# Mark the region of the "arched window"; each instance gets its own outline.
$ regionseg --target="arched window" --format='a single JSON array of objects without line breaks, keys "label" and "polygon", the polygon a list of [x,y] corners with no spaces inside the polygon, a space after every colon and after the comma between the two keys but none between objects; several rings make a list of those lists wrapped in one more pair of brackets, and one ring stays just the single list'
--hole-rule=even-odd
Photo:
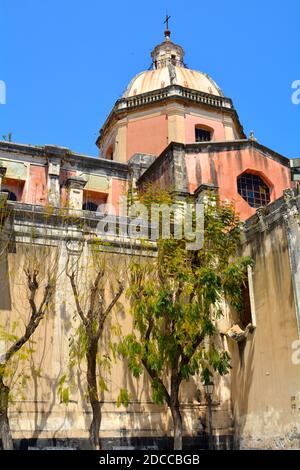
[{"label": "arched window", "polygon": [[199,125],[196,125],[195,128],[195,140],[196,142],[200,142],[211,141],[212,139],[213,130],[207,127]]},{"label": "arched window", "polygon": [[112,145],[107,149],[106,154],[106,159],[111,160],[113,160],[113,147]]},{"label": "arched window", "polygon": [[254,208],[258,208],[266,205],[270,203],[270,189],[260,176],[255,174],[249,173],[244,173],[237,178],[237,186],[238,192],[249,205]]},{"label": "arched window", "polygon": [[4,189],[1,191],[8,194],[8,198],[7,199],[11,201],[17,201],[17,197],[15,193],[11,191],[8,190],[8,189]]},{"label": "arched window", "polygon": [[83,203],[82,209],[85,210],[90,211],[97,212],[98,206],[98,205],[93,202],[88,202],[90,201]]}]

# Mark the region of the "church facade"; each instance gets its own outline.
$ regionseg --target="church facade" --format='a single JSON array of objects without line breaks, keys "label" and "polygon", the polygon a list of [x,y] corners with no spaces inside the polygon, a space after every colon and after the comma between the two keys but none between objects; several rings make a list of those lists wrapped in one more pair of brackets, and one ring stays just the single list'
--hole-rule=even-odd
[{"label": "church facade", "polygon": [[[52,145],[36,146],[0,141],[1,245],[0,271],[1,275],[0,308],[0,323],[9,326],[14,318],[26,318],[25,291],[22,267],[28,245],[32,244],[41,258],[63,239],[66,246],[60,248],[57,270],[61,273],[52,310],[42,329],[35,334],[37,347],[34,357],[41,371],[22,399],[16,399],[10,408],[13,434],[19,446],[48,446],[56,439],[84,448],[90,416],[78,384],[68,405],[61,403],[56,389],[68,359],[68,339],[71,335],[74,304],[64,267],[76,250],[68,250],[68,243],[83,244],[85,262],[89,257],[89,249],[101,208],[119,214],[121,198],[133,183],[140,190],[145,184],[154,183],[183,197],[190,196],[196,200],[208,191],[216,191],[222,200],[232,201],[245,225],[244,230],[243,251],[254,258],[254,267],[248,271],[247,304],[242,321],[226,309],[218,327],[223,346],[230,352],[232,363],[231,374],[216,381],[212,404],[212,423],[215,442],[217,448],[298,448],[300,440],[300,378],[297,351],[300,332],[300,238],[299,223],[300,197],[292,177],[293,170],[289,159],[258,142],[253,134],[246,136],[233,103],[207,74],[185,67],[183,47],[173,43],[167,28],[164,41],[152,51],[152,69],[138,74],[131,81],[122,97],[116,102],[101,129],[96,144],[99,149],[99,159],[78,154],[67,148]],[[102,393],[103,415],[101,430],[104,446],[163,447],[168,445],[172,429],[168,409],[152,404],[146,379],[131,383],[125,364],[119,361],[112,366],[110,386]],[[203,448],[207,445],[207,404],[200,379],[184,385],[182,395],[185,444]],[[129,244],[115,240],[109,252],[114,271],[126,270],[129,258],[135,254]],[[117,408],[116,401],[119,389],[130,385],[134,400],[127,409]],[[124,330],[130,330],[129,306],[125,296],[122,300],[121,324]],[[62,222],[71,209],[82,224]]]}]

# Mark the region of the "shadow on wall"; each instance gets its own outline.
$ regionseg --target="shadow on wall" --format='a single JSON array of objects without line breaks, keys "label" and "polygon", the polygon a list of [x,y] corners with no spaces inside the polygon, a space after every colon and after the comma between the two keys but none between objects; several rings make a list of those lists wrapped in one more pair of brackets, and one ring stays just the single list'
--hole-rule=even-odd
[{"label": "shadow on wall", "polygon": [[[41,325],[44,329],[43,335],[39,333],[39,340],[43,343],[40,347],[40,356],[37,361],[31,360],[31,372],[34,385],[34,400],[35,406],[34,427],[33,440],[31,441],[31,445],[36,446],[41,435],[44,430],[47,430],[49,419],[53,413],[54,407],[58,405],[59,401],[58,392],[58,386],[59,380],[63,372],[61,369],[54,377],[49,374],[45,373],[45,366],[47,363],[47,358],[46,358],[49,348],[53,348],[53,344],[55,313],[54,305],[49,314],[53,322],[52,327],[52,341],[48,339],[47,330],[47,324],[49,320],[48,316],[44,319],[44,325]],[[47,400],[47,409],[43,407],[43,411],[39,410],[39,401],[41,396],[42,380],[45,384]],[[58,432],[65,427],[66,417],[70,421],[70,414],[65,410],[65,416],[64,420],[58,428],[53,433],[53,439],[55,439]],[[64,328],[66,331],[66,314],[65,303],[60,304],[60,313],[61,317],[64,321]],[[60,345],[60,349],[62,350],[63,345]],[[48,393],[51,398],[48,400]]]},{"label": "shadow on wall", "polygon": [[12,309],[12,305],[10,289],[10,281],[9,270],[8,253],[5,247],[3,252],[0,244],[0,310],[5,310],[9,311]]},{"label": "shadow on wall", "polygon": [[[229,342],[230,353],[232,357],[232,370],[231,374],[232,386],[232,408],[233,416],[234,438],[234,448],[240,448],[240,442],[244,427],[246,423],[246,419],[248,411],[249,394],[254,371],[255,332],[250,334],[244,342],[244,344],[239,344],[232,341]],[[246,354],[247,359],[245,362],[244,358]]]}]

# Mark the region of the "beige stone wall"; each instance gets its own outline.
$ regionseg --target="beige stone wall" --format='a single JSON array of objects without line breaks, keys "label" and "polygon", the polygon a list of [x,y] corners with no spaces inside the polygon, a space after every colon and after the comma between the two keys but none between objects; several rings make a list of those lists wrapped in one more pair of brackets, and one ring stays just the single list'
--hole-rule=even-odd
[{"label": "beige stone wall", "polygon": [[[218,323],[220,345],[229,350],[232,360],[232,369],[230,374],[216,381],[213,402],[213,427],[215,436],[230,436],[234,429],[237,446],[254,448],[259,447],[266,448],[295,447],[299,445],[300,423],[300,381],[299,366],[292,363],[293,342],[298,339],[298,334],[285,222],[281,219],[267,228],[263,226],[249,237],[244,247],[244,253],[252,256],[255,263],[253,270],[253,313],[256,319],[256,329],[248,335],[244,348],[225,335],[236,319],[225,305],[224,314]],[[59,378],[69,370],[69,344],[79,323],[66,269],[68,257],[65,242],[59,243],[53,238],[56,232],[53,228],[48,238],[34,238],[34,244],[25,243],[28,239],[17,236],[17,243],[12,242],[8,253],[3,252],[0,258],[0,321],[9,331],[14,321],[18,321],[16,335],[21,334],[29,314],[28,293],[23,269],[26,263],[36,261],[40,270],[41,286],[38,296],[40,302],[46,274],[51,271],[57,278],[55,293],[46,316],[35,333],[31,345],[33,350],[28,361],[16,363],[12,379],[15,385],[22,381],[24,374],[29,376],[26,388],[20,389],[20,394],[14,394],[10,410],[11,424],[15,438],[87,438],[91,415],[86,397],[85,376],[85,363],[74,369],[74,380],[68,405],[61,404],[57,389]],[[111,372],[106,371],[107,390],[101,394],[103,418],[101,428],[101,436],[106,438],[165,436],[172,435],[172,421],[167,408],[154,405],[151,398],[151,388],[146,373],[138,380],[133,378],[127,369],[126,361],[117,358],[111,361]],[[184,420],[184,434],[191,436],[200,434],[207,424],[206,402],[199,377],[195,377],[188,383],[183,384],[181,392],[182,409]],[[130,305],[124,293],[106,326],[101,354],[108,352],[110,341],[119,342],[122,336],[131,331]],[[116,287],[118,277],[124,277],[128,286],[128,271],[131,255],[121,252],[100,253],[101,259],[107,262],[105,287],[107,303]],[[81,303],[84,309],[88,301],[87,293],[89,284],[95,273],[95,266],[91,252],[91,247],[87,238],[78,263],[78,271]],[[127,409],[115,405],[120,388],[127,388],[131,394],[131,403]],[[77,262],[77,254],[72,254],[72,262]],[[68,227],[69,235],[77,233]]]},{"label": "beige stone wall", "polygon": [[[57,389],[59,378],[68,370],[69,354],[69,342],[79,324],[69,280],[66,274],[67,254],[65,242],[56,247],[32,246],[18,242],[8,255],[1,258],[0,322],[9,330],[14,320],[19,320],[19,335],[23,330],[29,314],[28,295],[23,268],[27,261],[37,258],[41,272],[41,288],[39,294],[39,300],[48,269],[54,269],[57,279],[55,294],[46,317],[41,323],[33,338],[33,350],[29,360],[25,364],[26,372],[30,376],[26,387],[20,395],[15,395],[14,400],[10,407],[10,417],[14,438],[87,438],[91,416],[90,408],[86,399],[85,364],[83,360],[79,368],[74,368],[74,385],[71,389],[69,405],[61,404]],[[126,362],[117,358],[111,361],[111,372],[105,372],[108,391],[101,393],[103,419],[101,426],[101,436],[110,438],[172,435],[172,420],[167,407],[153,404],[150,384],[146,374],[139,379],[134,379],[127,369]],[[184,435],[192,436],[201,433],[206,422],[206,403],[199,377],[195,377],[189,382],[182,385],[181,396],[184,425]],[[131,319],[128,299],[123,294],[106,326],[101,353],[109,352],[109,341],[119,342],[122,336],[131,331]],[[213,406],[213,413],[215,433],[223,436],[231,433],[230,402],[228,395],[229,385],[226,378],[217,386]],[[110,298],[110,292],[116,288],[116,281],[119,276],[124,277],[127,283],[128,266],[132,256],[116,253],[102,253],[101,257],[106,259],[107,266],[106,293],[107,302]],[[80,293],[80,301],[84,309],[88,302],[88,287],[95,271],[95,267],[88,244],[85,244],[78,266]],[[115,405],[120,388],[127,388],[131,394],[131,403],[127,409]],[[20,379],[25,370],[19,364]],[[74,255],[71,262],[76,262],[78,255]],[[113,325],[119,325],[118,333]],[[59,253],[58,259],[54,254]],[[33,373],[34,369],[40,373]]]},{"label": "beige stone wall", "polygon": [[245,246],[245,252],[254,258],[253,282],[255,311],[257,326],[254,332],[249,334],[244,349],[232,340],[228,340],[232,358],[232,403],[236,440],[242,447],[265,448],[298,447],[300,430],[300,382],[299,365],[292,364],[292,342],[298,339],[298,335],[291,274],[291,269],[287,244],[286,229],[283,222],[261,232],[257,231]]}]

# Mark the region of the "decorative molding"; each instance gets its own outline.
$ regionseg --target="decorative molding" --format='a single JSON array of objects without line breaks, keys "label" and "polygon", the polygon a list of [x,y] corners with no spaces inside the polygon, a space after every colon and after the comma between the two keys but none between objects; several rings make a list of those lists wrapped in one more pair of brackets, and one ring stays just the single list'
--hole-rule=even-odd
[{"label": "decorative molding", "polygon": [[72,176],[67,179],[65,184],[67,188],[76,189],[82,190],[86,184],[87,182],[87,180],[79,176]]},{"label": "decorative molding", "polygon": [[261,232],[263,232],[267,230],[268,228],[268,223],[265,216],[266,216],[266,208],[264,207],[259,207],[258,209],[257,207],[256,214],[257,216],[260,229]]},{"label": "decorative molding", "polygon": [[300,225],[300,218],[299,211],[295,194],[295,190],[291,188],[289,188],[283,191],[283,199],[285,203],[285,207],[286,209],[284,215],[283,213],[283,218],[287,226]]},{"label": "decorative molding", "polygon": [[147,106],[156,106],[168,102],[166,101],[175,100],[184,103],[191,103],[209,108],[210,109],[215,109],[233,114],[237,124],[237,126],[242,137],[246,138],[245,134],[237,113],[230,98],[207,93],[200,91],[184,87],[173,83],[172,85],[159,89],[129,97],[123,97],[117,101],[102,127],[99,132],[99,136],[96,141],[96,145],[100,148],[101,146],[101,142],[110,130],[111,126],[124,117],[129,112]]},{"label": "decorative molding", "polygon": [[274,159],[283,165],[289,168],[289,159],[259,144],[258,142],[247,139],[241,139],[243,140],[225,141],[202,142],[190,144],[185,144],[177,142],[171,142],[166,148],[154,161],[149,167],[141,176],[138,181],[138,185],[141,185],[151,179],[151,175],[162,165],[166,162],[171,165],[175,154],[178,153],[186,154],[191,153],[195,154],[205,152],[207,153],[240,150],[247,148],[254,148],[262,152],[265,157]]},{"label": "decorative molding", "polygon": [[100,174],[103,174],[121,179],[127,180],[128,174],[128,165],[120,162],[113,161],[98,157],[93,157],[86,155],[76,153],[64,147],[46,146],[36,146],[3,141],[5,142],[0,142],[0,149],[1,155],[0,159],[4,159],[7,158],[10,162],[12,159],[12,155],[18,155],[18,160],[20,161],[22,155],[22,163],[27,163],[34,164],[47,165],[49,161],[61,161],[61,169],[82,171],[87,170],[92,170]]}]

